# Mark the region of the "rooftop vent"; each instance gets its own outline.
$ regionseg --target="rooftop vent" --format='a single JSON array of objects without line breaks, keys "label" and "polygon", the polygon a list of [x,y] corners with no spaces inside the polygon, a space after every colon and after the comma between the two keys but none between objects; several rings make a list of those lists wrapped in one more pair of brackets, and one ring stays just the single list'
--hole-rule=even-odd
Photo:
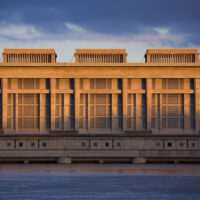
[{"label": "rooftop vent", "polygon": [[127,54],[125,49],[76,49],[75,58],[75,62],[78,63],[126,63],[127,61]]},{"label": "rooftop vent", "polygon": [[199,61],[199,56],[198,49],[147,49],[145,56],[145,62],[148,63],[198,63]]},{"label": "rooftop vent", "polygon": [[3,63],[54,63],[56,62],[56,58],[57,56],[54,49],[4,49],[3,56]]}]

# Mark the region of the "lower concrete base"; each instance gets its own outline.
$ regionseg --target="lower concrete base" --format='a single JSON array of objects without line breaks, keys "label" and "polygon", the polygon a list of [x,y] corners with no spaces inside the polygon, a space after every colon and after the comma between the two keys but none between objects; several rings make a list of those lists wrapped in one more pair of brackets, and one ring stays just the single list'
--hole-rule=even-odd
[{"label": "lower concrete base", "polygon": [[146,163],[146,159],[142,157],[136,157],[132,159],[132,163],[135,164],[145,164]]},{"label": "lower concrete base", "polygon": [[58,164],[71,164],[72,162],[71,158],[65,157],[59,157],[59,159],[58,157],[56,161],[57,163]]}]

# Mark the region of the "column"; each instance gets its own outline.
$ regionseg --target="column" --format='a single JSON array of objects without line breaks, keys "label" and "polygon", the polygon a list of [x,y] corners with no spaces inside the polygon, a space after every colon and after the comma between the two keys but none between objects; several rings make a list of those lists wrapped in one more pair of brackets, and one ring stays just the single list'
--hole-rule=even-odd
[{"label": "column", "polygon": [[51,54],[51,62],[54,63],[56,62],[56,58],[55,54]]},{"label": "column", "polygon": [[70,115],[69,117],[70,102],[69,98],[70,94],[64,94],[64,130],[66,130],[70,128],[70,123],[69,119]]},{"label": "column", "polygon": [[123,110],[123,130],[124,132],[127,128],[127,79],[122,79],[122,96]]},{"label": "column", "polygon": [[40,132],[43,132],[45,129],[45,94],[40,94],[40,117],[39,115],[40,119],[39,117],[40,121]]},{"label": "column", "polygon": [[50,100],[51,104],[51,130],[54,130],[55,128],[55,96],[56,96],[55,94],[56,80],[55,78],[51,78],[50,81],[50,94],[51,102]]},{"label": "column", "polygon": [[112,94],[112,130],[114,133],[117,128],[118,130],[118,123],[117,108],[117,94]]},{"label": "column", "polygon": [[79,128],[79,106],[80,102],[79,104],[80,100],[80,80],[79,78],[75,78],[74,80],[75,84],[75,96],[74,94],[75,98],[75,130],[78,130]]},{"label": "column", "polygon": [[200,79],[196,79],[194,80],[195,82],[195,92],[194,90],[195,94],[195,124],[196,132],[197,134],[200,129],[200,123],[199,125],[200,121]]},{"label": "column", "polygon": [[190,103],[190,94],[184,94],[184,131],[188,131],[190,128],[190,107],[189,109]]},{"label": "column", "polygon": [[195,54],[195,63],[199,63],[199,54],[197,54],[199,53]]},{"label": "column", "polygon": [[123,54],[123,62],[126,63],[127,59],[127,54]]},{"label": "column", "polygon": [[75,53],[74,55],[75,57],[75,63],[78,63],[79,61],[79,55]]},{"label": "column", "polygon": [[141,94],[140,93],[136,93],[136,130],[141,130],[142,128],[141,113]]},{"label": "column", "polygon": [[85,106],[86,106],[85,110],[87,109],[87,116],[85,111],[85,113],[86,128],[89,129],[90,129],[90,123],[91,117],[90,106],[91,108],[90,99],[90,95],[92,94],[85,94],[88,95],[87,99],[87,103],[85,97],[84,98]]},{"label": "column", "polygon": [[7,54],[4,54],[3,52],[3,63],[7,63]]},{"label": "column", "polygon": [[159,131],[162,131],[162,114],[163,116],[162,111],[162,92],[160,95],[159,104],[160,102],[159,109],[160,113],[159,114],[159,122],[160,128],[159,126]]},{"label": "column", "polygon": [[6,131],[7,125],[7,85],[8,79],[6,78],[2,78],[2,123],[3,131]]},{"label": "column", "polygon": [[15,96],[15,130],[17,133],[18,127],[18,93],[16,93]]},{"label": "column", "polygon": [[146,79],[146,98],[147,114],[147,130],[151,130],[151,114],[152,98],[152,79],[148,79],[150,78]]}]

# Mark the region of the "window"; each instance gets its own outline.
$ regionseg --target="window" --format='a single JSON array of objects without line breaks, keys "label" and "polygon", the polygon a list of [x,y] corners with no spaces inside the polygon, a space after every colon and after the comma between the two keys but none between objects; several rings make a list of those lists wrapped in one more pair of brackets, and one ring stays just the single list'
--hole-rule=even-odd
[{"label": "window", "polygon": [[135,130],[136,128],[136,94],[128,94],[127,103],[127,128],[130,129]]},{"label": "window", "polygon": [[18,94],[18,128],[21,129],[32,129],[39,128],[39,95],[37,94]]},{"label": "window", "polygon": [[112,89],[112,79],[90,79],[90,89]]},{"label": "window", "polygon": [[56,94],[55,110],[55,128],[58,129],[64,129],[64,95],[62,94]]},{"label": "window", "polygon": [[184,89],[184,79],[170,78],[168,79],[162,79],[162,89]]},{"label": "window", "polygon": [[21,147],[23,147],[23,143],[21,142],[19,142],[18,146]]},{"label": "window", "polygon": [[90,97],[90,128],[111,128],[111,95],[103,94],[91,94]]},{"label": "window", "polygon": [[167,145],[168,147],[172,147],[172,143],[170,142],[168,142]]},{"label": "window", "polygon": [[142,79],[142,83],[141,86],[142,84],[142,89],[146,89],[146,79]]},{"label": "window", "polygon": [[161,94],[162,100],[161,110],[162,118],[162,128],[170,128],[175,129],[180,128],[184,128],[184,99],[182,94],[163,94],[162,96]]},{"label": "window", "polygon": [[[18,89],[40,89],[40,79],[24,78],[26,79],[18,79]],[[12,88],[12,85],[11,86]]]},{"label": "window", "polygon": [[42,142],[42,147],[46,147],[47,145],[47,143],[46,142]]}]

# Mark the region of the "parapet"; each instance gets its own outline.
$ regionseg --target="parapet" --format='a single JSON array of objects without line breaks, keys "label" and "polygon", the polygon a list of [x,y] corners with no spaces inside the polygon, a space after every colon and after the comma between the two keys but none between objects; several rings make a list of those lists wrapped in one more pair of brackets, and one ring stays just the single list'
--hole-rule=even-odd
[{"label": "parapet", "polygon": [[190,49],[147,49],[145,56],[145,62],[148,63],[199,63],[199,54],[198,49],[194,48]]},{"label": "parapet", "polygon": [[126,63],[127,61],[127,54],[125,49],[76,49],[75,58],[75,62],[78,63]]},{"label": "parapet", "polygon": [[3,56],[3,63],[54,63],[56,62],[56,58],[57,56],[54,49],[14,49],[6,48],[2,54]]}]

